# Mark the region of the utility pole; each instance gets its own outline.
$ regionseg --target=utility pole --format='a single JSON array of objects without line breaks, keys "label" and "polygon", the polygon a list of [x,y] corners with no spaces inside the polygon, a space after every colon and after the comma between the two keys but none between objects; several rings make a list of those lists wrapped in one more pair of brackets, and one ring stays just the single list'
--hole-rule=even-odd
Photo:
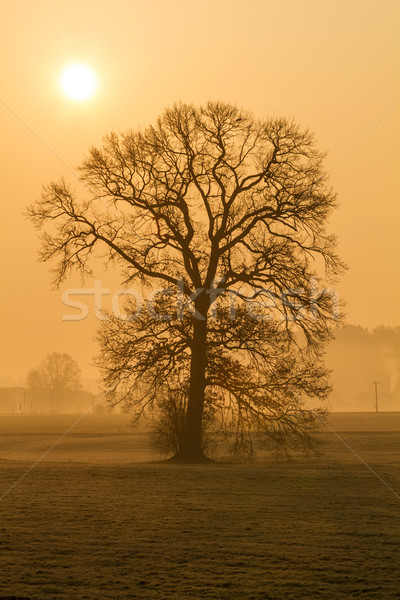
[{"label": "utility pole", "polygon": [[378,412],[378,381],[374,381],[375,391],[375,398],[376,412]]}]

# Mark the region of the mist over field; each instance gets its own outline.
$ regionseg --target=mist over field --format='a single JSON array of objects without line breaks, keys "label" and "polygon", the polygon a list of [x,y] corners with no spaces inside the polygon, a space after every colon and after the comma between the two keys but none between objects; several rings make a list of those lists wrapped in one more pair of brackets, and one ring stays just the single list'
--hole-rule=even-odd
[{"label": "mist over field", "polygon": [[[377,407],[376,402],[378,398],[378,411],[388,412],[400,410],[400,328],[379,326],[371,330],[358,326],[347,324],[334,332],[334,339],[328,344],[326,354],[326,364],[331,371],[330,378],[332,388],[326,404],[330,412],[375,412]],[[57,396],[57,400],[53,402],[42,393],[34,393],[30,390],[27,375],[21,372],[20,378],[0,377],[0,414],[27,413],[83,413],[94,405],[102,394],[102,386],[99,380],[81,378],[82,384],[79,391]],[[105,397],[96,408],[97,412],[110,410]],[[114,411],[120,412],[121,407],[115,406]]]},{"label": "mist over field", "polygon": [[[76,599],[188,598],[276,600],[322,598],[398,599],[399,524],[400,456],[400,414],[331,415],[328,422],[343,441],[322,425],[323,458],[295,457],[292,462],[277,462],[261,453],[257,462],[243,466],[225,462],[204,466],[187,466],[149,462],[156,458],[149,448],[145,430],[131,429],[127,415],[87,416],[29,473],[29,469],[74,422],[73,416],[4,416],[0,418],[1,524],[2,577],[0,584],[1,597]],[[370,466],[370,471],[348,446]]]}]

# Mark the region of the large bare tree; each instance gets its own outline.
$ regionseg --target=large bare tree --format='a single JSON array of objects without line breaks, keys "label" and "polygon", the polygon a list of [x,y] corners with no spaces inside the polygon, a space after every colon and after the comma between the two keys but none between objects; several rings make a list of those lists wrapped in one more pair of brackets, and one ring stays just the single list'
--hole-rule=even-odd
[{"label": "large bare tree", "polygon": [[67,182],[52,183],[44,189],[41,199],[27,210],[36,227],[43,228],[41,259],[55,262],[55,284],[60,284],[73,267],[90,274],[89,260],[100,248],[114,269],[120,269],[124,285],[146,287],[152,291],[152,307],[128,321],[112,315],[100,332],[101,365],[112,396],[145,407],[185,391],[184,416],[176,457],[181,460],[203,460],[202,431],[205,415],[218,408],[227,427],[234,433],[234,448],[244,447],[254,431],[263,431],[277,441],[291,437],[304,441],[315,416],[303,402],[310,397],[324,398],[329,388],[321,361],[322,346],[329,337],[331,325],[336,318],[327,284],[340,274],[343,266],[335,251],[335,238],[326,232],[327,219],[335,205],[335,197],[326,181],[321,159],[311,134],[287,119],[256,120],[252,115],[229,104],[211,102],[201,108],[181,103],[165,111],[155,125],[141,131],[107,135],[102,148],[91,148],[79,171],[89,189],[86,199],[78,200]]}]

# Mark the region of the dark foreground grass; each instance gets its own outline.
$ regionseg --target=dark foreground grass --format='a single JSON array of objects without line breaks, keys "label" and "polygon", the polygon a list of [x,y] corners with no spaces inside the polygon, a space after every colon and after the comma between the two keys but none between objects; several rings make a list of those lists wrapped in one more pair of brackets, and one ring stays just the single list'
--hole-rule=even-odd
[{"label": "dark foreground grass", "polygon": [[[98,464],[86,462],[43,462],[30,472],[0,503],[0,597],[14,596],[35,599],[197,599],[251,600],[374,599],[389,600],[400,597],[400,501],[376,478],[333,436],[327,436],[325,457],[285,463],[263,462],[248,466],[221,464],[194,466],[180,466],[172,464],[125,464],[108,461],[105,446]],[[345,439],[398,494],[400,490],[400,434],[395,432],[346,433]],[[0,463],[1,493],[7,491],[32,463],[5,459]],[[76,437],[74,458],[80,457],[77,447],[99,437],[87,430],[88,438]]]}]

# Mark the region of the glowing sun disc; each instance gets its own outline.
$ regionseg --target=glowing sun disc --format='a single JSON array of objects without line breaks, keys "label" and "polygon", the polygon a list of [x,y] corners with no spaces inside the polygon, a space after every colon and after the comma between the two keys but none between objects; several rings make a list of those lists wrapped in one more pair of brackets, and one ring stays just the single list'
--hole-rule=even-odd
[{"label": "glowing sun disc", "polygon": [[78,63],[67,66],[63,71],[61,75],[60,82],[63,91],[67,97],[77,101],[81,101],[90,98],[97,88],[97,81],[93,71],[90,68],[83,64]]}]

